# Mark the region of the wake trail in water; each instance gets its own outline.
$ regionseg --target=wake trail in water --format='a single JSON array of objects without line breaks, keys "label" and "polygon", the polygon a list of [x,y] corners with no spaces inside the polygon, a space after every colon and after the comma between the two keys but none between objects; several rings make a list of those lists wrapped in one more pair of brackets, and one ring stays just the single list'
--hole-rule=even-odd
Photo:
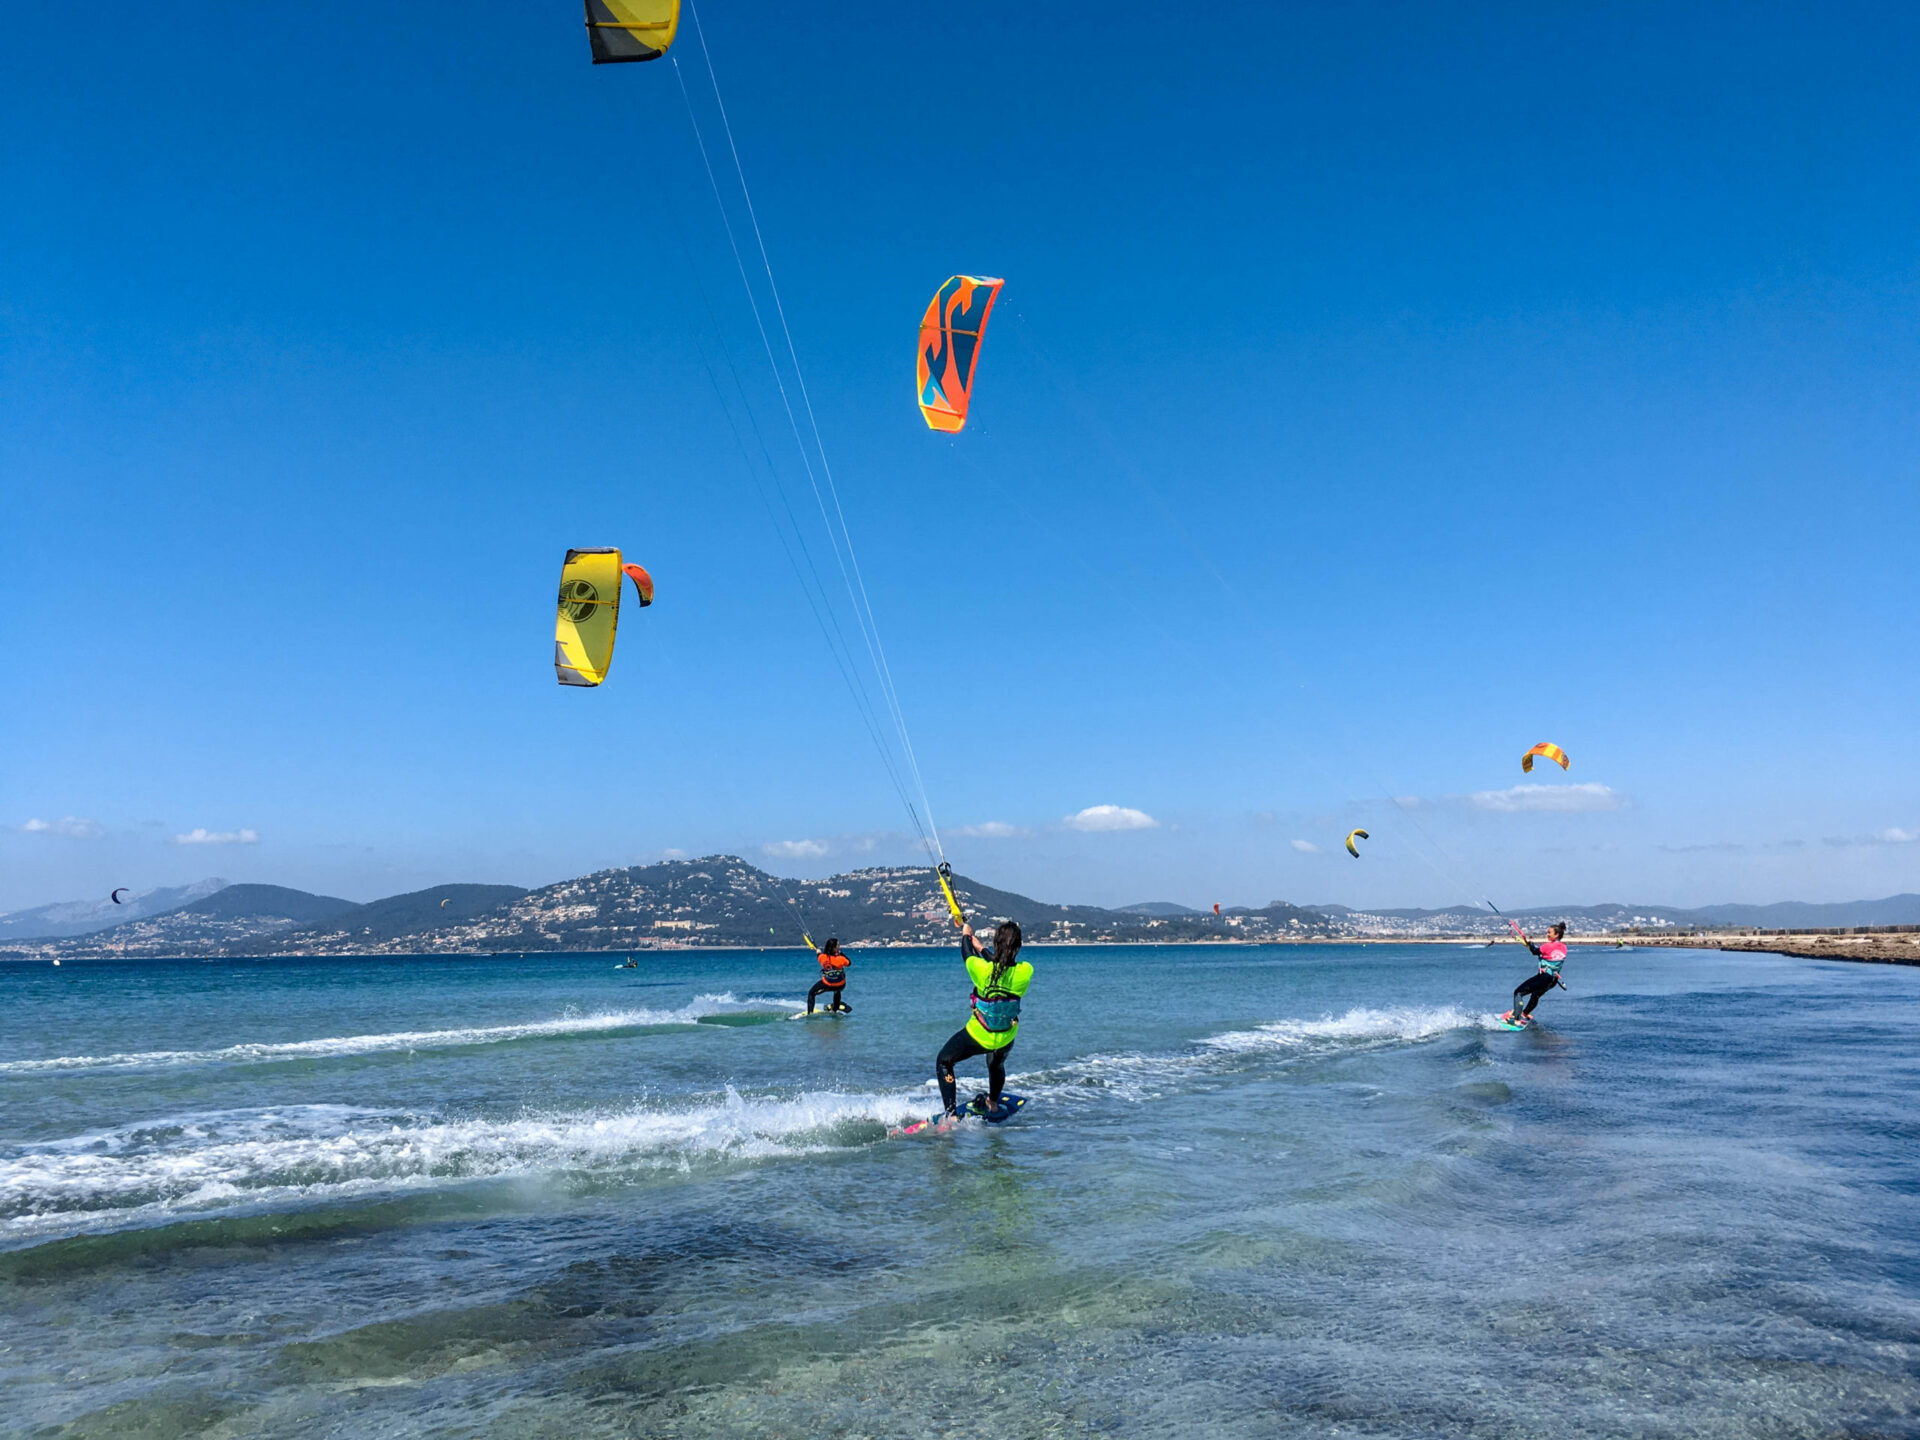
[{"label": "wake trail in water", "polygon": [[551,1019],[493,1026],[452,1028],[278,1042],[243,1042],[213,1049],[132,1052],[99,1056],[66,1056],[0,1061],[0,1078],[53,1073],[138,1070],[248,1064],[303,1059],[328,1059],[380,1053],[455,1048],[541,1038],[576,1036],[657,1027],[689,1026],[709,1017],[789,1009],[792,1002],[769,997],[738,999],[729,993],[701,996],[677,1009],[632,1009],[565,1015]]},{"label": "wake trail in water", "polygon": [[1327,1016],[1317,1020],[1280,1020],[1245,1030],[1227,1032],[1200,1042],[1205,1046],[1228,1053],[1245,1053],[1268,1050],[1291,1051],[1385,1045],[1416,1042],[1459,1030],[1494,1030],[1500,1028],[1497,1015],[1471,1013],[1452,1006],[1421,1007],[1357,1008],[1337,1017]]},{"label": "wake trail in water", "polygon": [[92,1132],[57,1142],[14,1148],[0,1160],[0,1233],[13,1241],[78,1230],[116,1229],[202,1215],[317,1203],[480,1180],[686,1168],[702,1160],[782,1157],[870,1141],[925,1109],[925,1097],[909,1091],[890,1096],[811,1093],[788,1099],[744,1098],[730,1088],[722,1098],[700,1104],[491,1119],[448,1119],[348,1106],[307,1105],[197,1114]]},{"label": "wake trail in water", "polygon": [[[927,1114],[936,1106],[930,1078],[908,1088],[861,1094],[835,1090],[746,1097],[730,1087],[721,1095],[554,1114],[464,1118],[340,1105],[300,1105],[200,1113],[148,1121],[0,1150],[0,1244],[28,1244],[81,1230],[96,1232],[268,1209],[289,1209],[489,1180],[607,1178],[800,1156],[873,1145],[892,1127]],[[1446,1034],[1494,1028],[1496,1019],[1441,1006],[1433,1009],[1359,1009],[1314,1020],[1289,1019],[1209,1037],[1180,1052],[1090,1055],[1067,1066],[1009,1077],[1010,1089],[1066,1107],[1149,1102],[1172,1089],[1228,1078],[1251,1058],[1276,1057],[1283,1062],[1418,1044]],[[686,1010],[587,1017],[544,1025],[634,1025],[634,1014],[688,1018]],[[426,1032],[437,1037],[550,1033],[542,1027]],[[743,1007],[757,1002],[705,996],[706,1003]],[[398,1046],[402,1036],[357,1037]]]},{"label": "wake trail in water", "polygon": [[1201,1080],[1224,1078],[1249,1060],[1303,1061],[1416,1044],[1451,1033],[1500,1029],[1496,1015],[1470,1013],[1451,1006],[1425,1007],[1360,1008],[1315,1019],[1285,1019],[1201,1039],[1191,1050],[1155,1054],[1132,1052],[1084,1057],[1067,1066],[1010,1079],[1009,1086],[1025,1093],[1045,1093],[1062,1100],[1139,1103],[1158,1098],[1169,1086]]}]

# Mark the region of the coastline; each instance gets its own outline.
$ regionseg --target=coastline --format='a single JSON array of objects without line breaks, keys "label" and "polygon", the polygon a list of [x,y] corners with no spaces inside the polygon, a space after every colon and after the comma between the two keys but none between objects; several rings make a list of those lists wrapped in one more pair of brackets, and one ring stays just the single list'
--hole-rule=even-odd
[{"label": "coastline", "polygon": [[1630,948],[1692,948],[1779,954],[1803,958],[1877,964],[1920,965],[1920,926],[1890,926],[1886,927],[1857,927],[1850,930],[1740,931],[1652,936],[1626,933],[1616,938]]},{"label": "coastline", "polygon": [[[0,949],[0,965],[129,961],[183,962],[240,959],[272,962],[281,959],[481,959],[505,956],[637,956],[682,953],[762,952],[804,948],[796,945],[745,945],[647,937],[626,945],[514,949],[447,947],[428,949],[315,947],[252,955],[195,949],[166,952],[108,949],[61,949],[62,941]],[[1843,929],[1688,931],[1654,934],[1628,930],[1569,933],[1570,946],[1610,950],[1677,948],[1777,954],[1811,959],[1920,966],[1920,926],[1906,925]],[[1484,934],[1384,935],[1349,934],[1286,937],[1220,935],[1194,939],[1083,937],[1029,941],[1033,949],[1122,948],[1223,948],[1435,946],[1480,949],[1513,943],[1509,936]],[[848,953],[945,949],[945,942],[870,940],[846,942]]]}]

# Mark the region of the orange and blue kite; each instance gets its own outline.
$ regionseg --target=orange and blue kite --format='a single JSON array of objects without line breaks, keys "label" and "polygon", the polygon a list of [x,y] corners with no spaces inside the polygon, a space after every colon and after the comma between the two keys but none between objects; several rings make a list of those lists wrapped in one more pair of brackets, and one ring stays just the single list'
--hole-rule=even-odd
[{"label": "orange and blue kite", "polygon": [[920,325],[917,361],[918,403],[928,426],[935,431],[958,433],[965,424],[979,349],[994,301],[1004,281],[997,278],[954,276],[943,284],[928,305]]}]

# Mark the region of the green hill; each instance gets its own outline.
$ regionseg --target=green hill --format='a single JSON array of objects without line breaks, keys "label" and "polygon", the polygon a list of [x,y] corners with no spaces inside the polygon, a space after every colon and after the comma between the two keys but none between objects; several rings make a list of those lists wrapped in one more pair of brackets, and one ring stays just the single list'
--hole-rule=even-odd
[{"label": "green hill", "polygon": [[286,887],[266,884],[234,884],[179,908],[174,914],[198,916],[213,920],[247,920],[263,917],[273,917],[302,926],[322,921],[356,908],[353,902],[336,897],[318,895]]},{"label": "green hill", "polygon": [[477,884],[452,884],[383,898],[326,917],[321,924],[307,924],[276,939],[276,946],[296,950],[305,938],[324,936],[344,936],[369,942],[387,940],[464,921],[509,904],[528,893],[522,886]]}]

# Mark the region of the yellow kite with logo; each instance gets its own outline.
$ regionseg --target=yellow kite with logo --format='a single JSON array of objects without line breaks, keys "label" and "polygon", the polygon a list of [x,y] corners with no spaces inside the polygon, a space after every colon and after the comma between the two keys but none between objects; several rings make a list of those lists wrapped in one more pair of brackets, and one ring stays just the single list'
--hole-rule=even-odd
[{"label": "yellow kite with logo", "polygon": [[653,584],[649,573],[637,564],[623,565],[619,548],[569,549],[565,558],[558,597],[554,662],[559,684],[591,687],[601,685],[610,667],[616,635],[623,576],[632,578],[642,607],[652,604]]}]

